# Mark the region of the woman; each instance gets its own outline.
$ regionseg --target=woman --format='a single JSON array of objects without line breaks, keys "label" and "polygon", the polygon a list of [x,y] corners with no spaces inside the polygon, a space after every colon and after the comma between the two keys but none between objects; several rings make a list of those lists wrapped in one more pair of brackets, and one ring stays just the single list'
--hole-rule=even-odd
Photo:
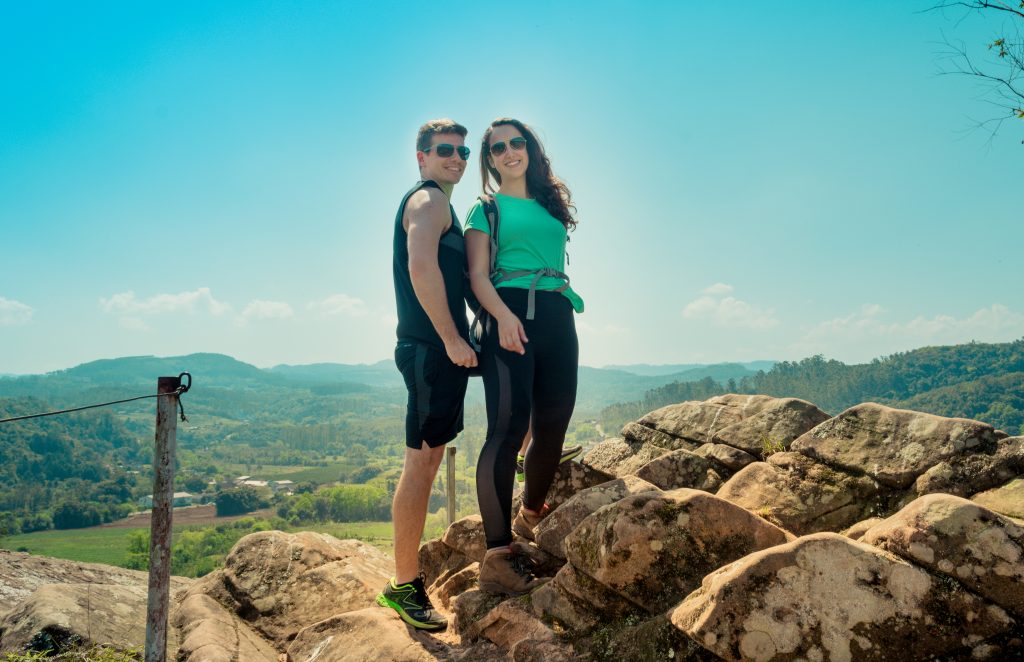
[{"label": "woman", "polygon": [[[583,312],[583,301],[569,286],[565,270],[567,231],[576,226],[570,191],[553,173],[540,141],[529,127],[511,118],[495,119],[482,138],[481,170],[484,192],[494,191],[491,179],[499,185],[494,198],[499,215],[495,275],[491,275],[491,228],[482,201],[468,212],[466,241],[472,290],[487,314],[483,327],[481,363],[488,413],[488,432],[477,466],[477,489],[488,549],[480,573],[480,587],[484,592],[517,595],[531,591],[538,583],[513,541],[512,531],[532,540],[533,530],[546,513],[544,500],[562,456],[562,445],[575,402],[577,381],[578,347],[573,312]],[[532,420],[533,440],[526,454],[523,505],[512,523],[511,505],[517,454]]]}]

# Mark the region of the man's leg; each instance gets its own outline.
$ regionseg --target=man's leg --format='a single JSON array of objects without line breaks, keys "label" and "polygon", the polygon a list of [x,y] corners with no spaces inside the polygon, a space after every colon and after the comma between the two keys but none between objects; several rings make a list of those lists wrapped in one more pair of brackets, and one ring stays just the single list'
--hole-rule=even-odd
[{"label": "man's leg", "polygon": [[420,449],[406,448],[404,468],[395,492],[393,504],[394,550],[396,565],[396,583],[401,584],[413,581],[419,574],[418,551],[424,527],[432,485],[445,451],[444,444],[434,449],[423,443]]}]

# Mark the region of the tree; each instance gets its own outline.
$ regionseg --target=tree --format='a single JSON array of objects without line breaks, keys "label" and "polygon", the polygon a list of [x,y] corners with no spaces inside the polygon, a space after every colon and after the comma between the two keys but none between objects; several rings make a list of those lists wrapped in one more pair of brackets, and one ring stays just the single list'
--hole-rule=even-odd
[{"label": "tree", "polygon": [[984,44],[985,49],[981,50],[982,44],[967,45],[962,42],[954,43],[947,39],[941,73],[970,76],[981,82],[987,89],[984,97],[998,109],[994,117],[977,122],[977,127],[987,130],[992,138],[1009,118],[1024,121],[1024,0],[943,0],[931,8],[946,14],[950,9],[962,19],[971,14],[977,14],[992,22],[994,30],[991,40]]},{"label": "tree", "polygon": [[216,512],[217,516],[224,516],[242,514],[258,509],[261,505],[261,500],[257,489],[247,486],[220,491],[215,498]]},{"label": "tree", "polygon": [[75,502],[65,502],[55,509],[53,515],[53,524],[55,529],[68,529],[81,528],[98,525],[102,520],[101,515],[95,505]]}]

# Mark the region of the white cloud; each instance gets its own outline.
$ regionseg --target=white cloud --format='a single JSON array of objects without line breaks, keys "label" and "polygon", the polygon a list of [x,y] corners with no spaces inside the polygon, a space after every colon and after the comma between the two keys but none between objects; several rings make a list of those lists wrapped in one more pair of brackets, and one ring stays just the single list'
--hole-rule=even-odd
[{"label": "white cloud", "polygon": [[[775,317],[773,309],[762,309],[731,296],[706,295],[689,302],[682,311],[686,319],[707,320],[719,327],[741,327],[759,329],[773,328],[780,323]],[[718,283],[706,289],[705,292],[727,293],[732,290],[731,286]]]},{"label": "white cloud", "polygon": [[212,295],[209,288],[203,287],[193,291],[174,294],[159,294],[146,299],[138,299],[132,290],[115,294],[109,298],[100,298],[100,307],[104,312],[117,314],[148,315],[185,312],[193,315],[198,310],[203,310],[215,316],[220,316],[230,311],[231,305],[216,300]]},{"label": "white cloud", "polygon": [[284,319],[292,317],[294,312],[291,306],[287,303],[283,302],[260,300],[251,300],[242,313],[242,317],[246,319]]},{"label": "white cloud", "polygon": [[857,313],[824,321],[808,329],[795,347],[818,351],[824,346],[836,347],[849,346],[868,347],[873,357],[901,350],[931,345],[959,344],[973,340],[984,342],[1002,342],[1024,336],[1024,314],[1012,311],[1004,305],[996,304],[978,310],[962,319],[942,313],[931,317],[919,316],[906,321],[886,321],[884,309],[875,304],[867,304]]},{"label": "white cloud", "polygon": [[730,294],[735,290],[732,286],[722,283],[716,283],[703,290],[703,294],[712,295],[721,295]]},{"label": "white cloud", "polygon": [[367,313],[365,303],[361,299],[342,293],[329,296],[323,300],[311,302],[307,304],[307,309],[318,313],[322,315],[344,315],[353,317],[365,315]]},{"label": "white cloud", "polygon": [[0,297],[0,326],[14,326],[27,324],[31,321],[34,311],[31,307],[18,301]]}]

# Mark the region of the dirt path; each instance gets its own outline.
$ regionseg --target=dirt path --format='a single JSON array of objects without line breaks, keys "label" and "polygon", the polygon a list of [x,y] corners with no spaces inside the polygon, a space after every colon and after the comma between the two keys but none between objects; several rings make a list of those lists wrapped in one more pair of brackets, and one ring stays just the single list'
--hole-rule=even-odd
[{"label": "dirt path", "polygon": [[[214,504],[174,508],[172,521],[174,525],[202,525],[226,523],[245,517],[266,518],[273,517],[276,511],[272,508],[268,508],[241,515],[220,517],[216,517],[216,508]],[[151,524],[151,511],[143,511],[132,515],[124,519],[104,524],[94,528],[149,528]]]}]

